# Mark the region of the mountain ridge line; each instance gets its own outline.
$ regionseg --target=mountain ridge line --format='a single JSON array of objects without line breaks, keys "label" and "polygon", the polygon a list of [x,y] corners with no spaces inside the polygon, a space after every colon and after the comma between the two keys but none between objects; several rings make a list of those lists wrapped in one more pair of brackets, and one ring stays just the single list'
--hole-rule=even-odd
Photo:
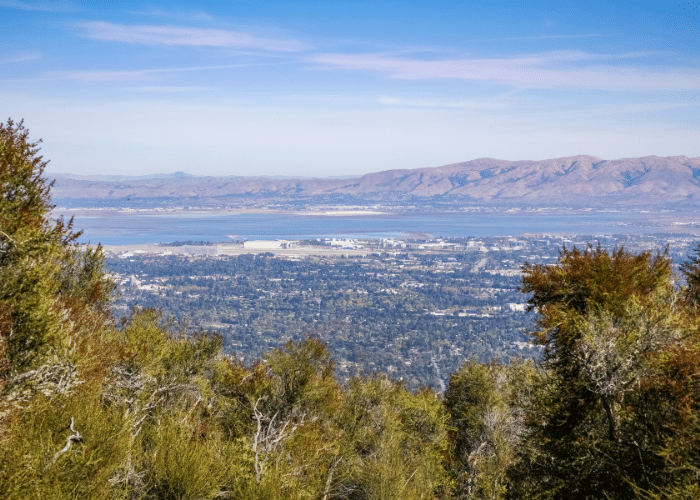
[{"label": "mountain ridge line", "polygon": [[114,201],[133,198],[198,199],[210,203],[232,197],[272,197],[284,200],[337,197],[392,201],[441,199],[488,204],[513,203],[546,204],[570,202],[575,198],[576,204],[611,203],[625,205],[642,203],[655,205],[680,204],[700,205],[700,157],[673,156],[667,157],[650,156],[607,160],[586,154],[555,159],[514,161],[484,158],[434,167],[386,170],[352,177],[317,178],[285,176],[198,176],[181,173],[141,176],[81,176],[69,174],[55,174],[54,197],[59,200],[101,199]]}]

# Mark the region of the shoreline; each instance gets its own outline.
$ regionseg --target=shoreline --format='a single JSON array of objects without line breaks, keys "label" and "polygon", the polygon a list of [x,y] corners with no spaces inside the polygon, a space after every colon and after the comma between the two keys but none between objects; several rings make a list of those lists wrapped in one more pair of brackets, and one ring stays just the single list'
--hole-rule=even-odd
[{"label": "shoreline", "polygon": [[143,208],[135,209],[122,207],[80,208],[56,207],[51,212],[52,216],[98,217],[125,216],[155,216],[206,215],[213,216],[262,214],[307,217],[343,217],[392,215],[397,216],[447,214],[480,214],[521,216],[527,214],[566,215],[623,214],[645,216],[671,216],[682,217],[697,216],[698,212],[691,210],[671,210],[665,209],[653,210],[647,209],[595,208],[537,207],[514,208],[482,207],[460,207],[460,209],[448,209],[433,207],[418,211],[415,207],[375,207],[351,208],[343,206],[336,207],[317,207],[305,209],[256,207],[248,208],[208,208],[204,207],[188,208],[177,207],[171,208]]},{"label": "shoreline", "polygon": [[143,215],[150,216],[205,215],[215,216],[234,215],[269,214],[321,217],[344,217],[387,215],[403,212],[398,211],[363,209],[320,209],[298,210],[279,208],[214,208],[210,209],[200,208],[186,209],[182,208],[160,209],[99,208],[78,208],[74,209],[63,207],[58,207],[52,211],[52,216],[105,217],[130,215],[137,216]]}]

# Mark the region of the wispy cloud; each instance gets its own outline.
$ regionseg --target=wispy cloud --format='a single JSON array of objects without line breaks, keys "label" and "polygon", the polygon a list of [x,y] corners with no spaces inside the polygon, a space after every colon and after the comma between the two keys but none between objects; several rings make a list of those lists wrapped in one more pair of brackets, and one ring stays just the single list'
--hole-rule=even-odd
[{"label": "wispy cloud", "polygon": [[610,36],[609,34],[588,33],[586,34],[569,34],[547,35],[522,36],[516,37],[506,37],[490,38],[486,41],[505,41],[528,40],[544,40],[567,39],[590,38],[596,38]]},{"label": "wispy cloud", "polygon": [[187,86],[165,85],[153,85],[151,86],[141,86],[125,87],[125,90],[137,92],[150,93],[178,93],[201,92],[207,91],[211,87],[203,86]]},{"label": "wispy cloud", "polygon": [[642,57],[654,54],[649,52],[637,52],[621,54],[594,54],[578,51],[555,51],[513,57],[428,60],[401,58],[370,54],[323,54],[312,56],[308,60],[325,68],[368,71],[385,74],[393,78],[410,80],[449,79],[498,83],[528,88],[562,89],[571,88],[629,91],[679,90],[695,90],[700,80],[700,69],[687,67],[663,67],[634,64],[621,65],[601,64],[602,60],[629,59]]},{"label": "wispy cloud", "polygon": [[84,37],[97,40],[146,45],[239,48],[253,49],[280,52],[290,52],[303,50],[307,47],[303,42],[292,39],[279,39],[260,37],[243,32],[219,29],[148,25],[128,25],[99,21],[78,23],[77,27],[81,30]]},{"label": "wispy cloud", "polygon": [[76,81],[86,83],[111,82],[136,82],[153,80],[156,76],[178,73],[210,71],[231,69],[251,66],[254,64],[229,64],[225,65],[195,66],[191,67],[163,68],[133,70],[113,71],[77,70],[56,71],[46,72],[42,73],[40,77],[36,79],[45,81],[58,80]]},{"label": "wispy cloud", "polygon": [[17,54],[4,56],[0,56],[0,64],[8,64],[22,62],[37,60],[41,58],[41,54],[37,53],[25,53],[23,54]]},{"label": "wispy cloud", "polygon": [[489,101],[460,100],[422,99],[386,96],[379,96],[377,100],[380,104],[391,106],[423,108],[448,109],[473,110],[487,110],[504,109],[508,107],[507,102]]}]

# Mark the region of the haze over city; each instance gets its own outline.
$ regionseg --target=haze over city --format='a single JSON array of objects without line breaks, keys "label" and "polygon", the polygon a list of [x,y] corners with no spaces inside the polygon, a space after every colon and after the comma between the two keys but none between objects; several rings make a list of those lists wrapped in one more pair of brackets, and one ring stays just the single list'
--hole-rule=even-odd
[{"label": "haze over city", "polygon": [[140,2],[29,2],[6,0],[0,2],[0,111],[16,119],[24,118],[34,136],[44,138],[43,154],[52,160],[46,173],[139,175],[180,171],[202,175],[345,176],[396,168],[431,167],[485,157],[513,160],[536,160],[585,154],[607,159],[647,156],[700,155],[698,3],[654,1],[538,2],[497,1],[483,4],[448,1],[436,2],[266,3],[247,1],[217,4],[176,1]]}]

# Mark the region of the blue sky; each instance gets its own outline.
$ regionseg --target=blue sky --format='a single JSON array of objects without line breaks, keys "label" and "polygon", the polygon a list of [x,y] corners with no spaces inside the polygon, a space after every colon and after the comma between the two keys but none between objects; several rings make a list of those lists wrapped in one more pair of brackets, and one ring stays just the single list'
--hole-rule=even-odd
[{"label": "blue sky", "polygon": [[225,2],[58,1],[0,0],[0,117],[24,118],[34,137],[44,138],[43,153],[51,162],[47,172],[136,175],[180,171],[203,175],[343,176],[388,169],[436,166],[484,157],[534,160],[588,154],[607,159],[643,156],[700,155],[700,2],[662,1],[438,1],[354,2],[232,0]]}]

